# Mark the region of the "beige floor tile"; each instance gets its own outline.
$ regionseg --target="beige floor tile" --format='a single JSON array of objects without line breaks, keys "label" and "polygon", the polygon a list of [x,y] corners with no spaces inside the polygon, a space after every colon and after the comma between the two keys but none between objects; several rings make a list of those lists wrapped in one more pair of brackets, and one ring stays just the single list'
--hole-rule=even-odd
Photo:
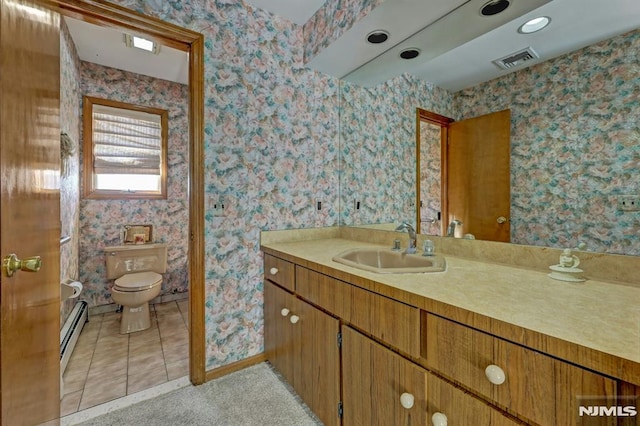
[{"label": "beige floor tile", "polygon": [[79,407],[83,391],[81,390],[71,393],[65,393],[65,394],[61,401],[60,412],[60,416],[63,416],[77,412]]},{"label": "beige floor tile", "polygon": [[165,364],[166,366],[168,380],[172,380],[183,377],[188,376],[189,372],[189,360],[190,359],[186,358],[175,362]]},{"label": "beige floor tile", "polygon": [[163,346],[168,346],[170,347],[184,345],[188,345],[189,338],[187,330],[175,330],[170,333],[163,335],[161,339]]},{"label": "beige floor tile", "polygon": [[165,350],[163,347],[164,357],[165,361],[167,364],[176,362],[182,360],[186,358],[188,359],[189,354],[189,350],[188,346],[180,346],[176,347],[172,347]]},{"label": "beige floor tile", "polygon": [[167,374],[164,365],[161,365],[160,367],[153,371],[144,372],[140,374],[130,375],[128,378],[127,393],[128,395],[142,390],[148,389],[154,386],[167,382]]},{"label": "beige floor tile", "polygon": [[131,334],[129,338],[129,348],[136,348],[142,345],[147,345],[156,342],[160,342],[160,334],[157,328],[147,330]]},{"label": "beige floor tile", "polygon": [[80,391],[84,388],[88,375],[88,367],[87,370],[68,370],[64,373],[63,377],[64,385],[64,390],[65,394]]},{"label": "beige floor tile", "polygon": [[128,367],[129,375],[135,375],[147,372],[152,372],[156,370],[165,370],[165,362],[162,351],[158,351],[151,353],[143,354],[135,356],[129,358]]},{"label": "beige floor tile", "polygon": [[150,355],[154,355],[158,356],[162,359],[162,346],[160,341],[153,341],[146,344],[140,344],[130,348],[128,355],[129,359],[136,358],[145,357]]},{"label": "beige floor tile", "polygon": [[119,334],[121,313],[112,312],[92,316],[90,320],[84,327],[65,373],[65,394],[60,406],[63,415],[88,408],[165,382],[188,375],[188,334],[186,318],[188,318],[188,300],[155,305],[150,306],[151,328],[140,332],[123,335]]},{"label": "beige floor tile", "polygon": [[127,358],[129,349],[128,344],[121,344],[110,346],[108,344],[104,344],[100,346],[97,346],[93,356],[92,363],[101,362],[104,360],[111,360],[115,358]]},{"label": "beige floor tile", "polygon": [[157,304],[152,305],[157,313],[171,311],[176,311],[178,310],[178,306],[176,302],[172,300],[172,302]]},{"label": "beige floor tile", "polygon": [[102,380],[95,383],[87,382],[81,400],[79,408],[81,410],[122,397],[126,395],[127,378],[126,374],[121,376],[111,378],[111,380]]},{"label": "beige floor tile", "polygon": [[111,377],[115,377],[127,374],[128,364],[126,354],[124,357],[109,359],[105,359],[98,363],[92,362],[87,378],[87,386],[94,383],[105,380],[109,380]]},{"label": "beige floor tile", "polygon": [[88,371],[93,355],[93,347],[81,348],[76,347],[68,361],[65,373],[72,371]]}]

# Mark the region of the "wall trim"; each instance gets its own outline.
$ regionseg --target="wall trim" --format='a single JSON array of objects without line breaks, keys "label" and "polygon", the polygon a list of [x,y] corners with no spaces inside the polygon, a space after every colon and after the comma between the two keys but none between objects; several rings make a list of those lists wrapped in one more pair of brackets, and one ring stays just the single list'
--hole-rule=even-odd
[{"label": "wall trim", "polygon": [[267,361],[266,355],[264,352],[259,354],[255,355],[233,363],[207,371],[205,375],[206,381],[207,382],[215,379],[229,374],[252,366]]}]

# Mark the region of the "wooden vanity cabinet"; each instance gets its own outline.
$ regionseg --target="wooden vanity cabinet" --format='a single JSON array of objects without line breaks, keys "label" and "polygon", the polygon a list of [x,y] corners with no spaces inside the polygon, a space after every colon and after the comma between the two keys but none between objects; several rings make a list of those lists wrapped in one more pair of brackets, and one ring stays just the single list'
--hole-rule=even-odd
[{"label": "wooden vanity cabinet", "polygon": [[264,292],[265,310],[265,355],[273,366],[294,389],[303,400],[326,426],[339,425],[338,405],[340,401],[340,357],[338,344],[339,320],[317,309],[269,281],[265,280]]},{"label": "wooden vanity cabinet", "polygon": [[[265,351],[267,358],[325,425],[439,425],[432,419],[436,413],[450,425],[475,425],[512,426],[517,424],[552,425],[640,426],[640,418],[579,417],[580,396],[599,396],[610,405],[616,395],[639,396],[640,388],[624,383],[545,354],[335,278],[269,255],[265,255]],[[338,407],[341,402],[343,415],[340,419]],[[485,373],[490,365],[494,375]],[[337,346],[340,331],[342,346]]]},{"label": "wooden vanity cabinet", "polygon": [[433,418],[446,419],[447,425],[504,426],[513,426],[519,424],[483,402],[435,376],[422,368],[347,326],[342,326],[343,342],[342,350],[343,364],[343,383],[344,425],[437,425]]},{"label": "wooden vanity cabinet", "polygon": [[[543,425],[579,425],[578,411],[578,396],[597,395],[615,397],[617,381],[509,342],[435,315],[425,313],[426,317],[426,364],[430,368],[486,397],[513,414],[532,422]],[[614,417],[599,419],[598,425],[616,425]],[[497,375],[491,380],[486,368],[493,365]],[[503,375],[503,382],[498,384],[491,381],[502,381]]]}]

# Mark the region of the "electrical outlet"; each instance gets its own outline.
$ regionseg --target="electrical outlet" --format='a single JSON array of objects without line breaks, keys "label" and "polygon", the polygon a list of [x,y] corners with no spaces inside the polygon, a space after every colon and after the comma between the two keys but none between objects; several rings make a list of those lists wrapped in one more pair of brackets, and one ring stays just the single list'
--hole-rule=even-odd
[{"label": "electrical outlet", "polygon": [[321,199],[316,199],[315,202],[315,210],[317,211],[321,211],[323,207],[323,203]]},{"label": "electrical outlet", "polygon": [[640,195],[621,195],[617,197],[617,210],[622,211],[629,212],[640,211]]},{"label": "electrical outlet", "polygon": [[223,200],[219,200],[213,204],[213,216],[216,217],[221,217],[225,215],[225,205]]}]

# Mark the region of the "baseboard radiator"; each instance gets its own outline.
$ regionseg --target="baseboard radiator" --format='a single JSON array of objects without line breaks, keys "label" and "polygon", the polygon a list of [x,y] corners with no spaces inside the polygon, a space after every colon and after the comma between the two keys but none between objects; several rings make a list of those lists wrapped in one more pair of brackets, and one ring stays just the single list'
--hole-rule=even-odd
[{"label": "baseboard radiator", "polygon": [[85,301],[79,301],[75,305],[67,319],[60,333],[60,367],[61,375],[65,370],[67,365],[81,332],[85,324],[88,320],[88,303]]}]

